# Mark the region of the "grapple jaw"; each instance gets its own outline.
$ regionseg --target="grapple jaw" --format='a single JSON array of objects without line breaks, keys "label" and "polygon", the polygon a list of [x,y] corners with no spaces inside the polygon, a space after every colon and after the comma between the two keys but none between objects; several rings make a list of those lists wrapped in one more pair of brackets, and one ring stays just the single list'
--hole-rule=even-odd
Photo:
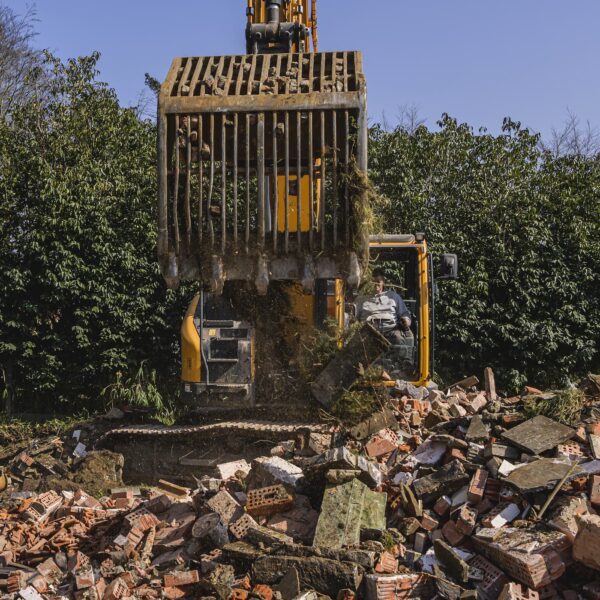
[{"label": "grapple jaw", "polygon": [[181,280],[201,280],[217,293],[227,280],[254,280],[259,292],[265,294],[270,280],[300,281],[306,290],[312,289],[315,279],[343,278],[352,286],[359,284],[362,265],[368,254],[368,243],[356,217],[350,184],[356,169],[367,170],[366,88],[360,52],[293,54],[259,54],[236,56],[179,58],[174,61],[159,95],[159,229],[158,254],[163,275],[170,286],[176,287]]}]

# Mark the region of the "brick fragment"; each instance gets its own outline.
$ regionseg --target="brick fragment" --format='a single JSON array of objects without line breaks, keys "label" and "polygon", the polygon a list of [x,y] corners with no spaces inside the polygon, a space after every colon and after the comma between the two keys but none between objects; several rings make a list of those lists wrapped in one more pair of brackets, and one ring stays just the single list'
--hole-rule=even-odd
[{"label": "brick fragment", "polygon": [[450,509],[452,505],[451,499],[448,496],[444,495],[439,497],[434,506],[433,509],[439,516],[445,515]]},{"label": "brick fragment", "polygon": [[578,518],[578,530],[573,547],[573,558],[578,561],[591,568],[600,570],[600,516],[594,515],[586,515]]},{"label": "brick fragment", "polygon": [[197,583],[201,580],[197,570],[192,570],[188,571],[177,571],[164,575],[164,583],[165,587],[178,587],[192,585]]},{"label": "brick fragment", "polygon": [[282,485],[276,485],[249,491],[247,495],[246,508],[247,513],[254,517],[261,516],[269,516],[280,512],[284,512],[292,508],[294,503],[294,499],[292,495],[287,492],[286,488]]},{"label": "brick fragment", "polygon": [[540,594],[536,591],[530,589],[517,583],[512,582],[507,584],[506,584],[501,593],[498,600],[540,600]]},{"label": "brick fragment", "polygon": [[591,478],[590,485],[590,500],[591,504],[595,507],[600,507],[600,476],[596,475]]},{"label": "brick fragment", "polygon": [[475,504],[481,501],[484,495],[488,478],[488,472],[483,469],[477,469],[470,482],[467,494],[468,501]]},{"label": "brick fragment", "polygon": [[375,572],[379,573],[392,574],[397,573],[398,569],[398,560],[389,552],[385,551],[380,554],[375,567]]},{"label": "brick fragment", "polygon": [[122,578],[118,577],[111,582],[106,588],[103,596],[103,600],[118,600],[129,595],[129,589],[126,583]]},{"label": "brick fragment", "polygon": [[483,575],[483,579],[477,585],[477,591],[482,600],[496,600],[504,586],[509,581],[504,573],[481,555],[477,555],[469,561],[469,568],[479,570]]},{"label": "brick fragment", "polygon": [[273,596],[273,592],[272,588],[263,584],[259,584],[254,586],[252,592],[265,600],[272,600]]},{"label": "brick fragment", "polygon": [[475,528],[478,514],[474,508],[466,504],[461,507],[459,512],[456,524],[456,527],[459,532],[467,536],[470,536]]},{"label": "brick fragment", "polygon": [[439,527],[439,522],[432,514],[428,512],[424,512],[424,513],[421,519],[421,527],[427,531],[432,531]]},{"label": "brick fragment", "polygon": [[220,515],[223,522],[227,525],[234,521],[236,521],[242,516],[243,512],[242,508],[238,502],[225,490],[222,490],[206,502],[207,506],[212,510]]},{"label": "brick fragment", "polygon": [[442,528],[442,532],[444,537],[448,543],[452,546],[456,546],[460,544],[464,539],[464,534],[459,531],[454,521],[450,520]]}]

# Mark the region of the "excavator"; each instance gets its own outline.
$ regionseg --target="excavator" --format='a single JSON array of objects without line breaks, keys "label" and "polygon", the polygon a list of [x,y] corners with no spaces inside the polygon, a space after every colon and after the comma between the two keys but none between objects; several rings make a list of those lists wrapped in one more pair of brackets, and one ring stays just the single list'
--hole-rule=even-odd
[{"label": "excavator", "polygon": [[[202,412],[246,409],[252,417],[267,412],[269,419],[205,420],[201,424],[173,427],[140,426],[120,428],[106,434],[106,444],[127,455],[128,480],[168,477],[183,480],[194,472],[234,457],[243,440],[305,439],[307,433],[324,427],[317,422],[290,422],[293,414],[287,406],[285,422],[272,422],[276,412],[255,387],[262,345],[279,335],[263,315],[253,317],[251,307],[274,296],[283,299],[298,334],[334,321],[342,332],[353,312],[352,306],[366,269],[373,263],[387,270],[411,313],[415,345],[401,350],[404,373],[416,385],[427,385],[433,372],[434,291],[433,260],[423,234],[372,235],[364,226],[353,180],[367,173],[368,148],[367,91],[360,51],[321,52],[318,48],[317,0],[246,0],[246,55],[175,58],[160,90],[158,102],[158,260],[167,286],[175,288],[185,281],[199,282],[199,290],[190,303],[181,328],[181,395],[187,405]],[[443,255],[441,278],[457,277],[456,255]]]}]

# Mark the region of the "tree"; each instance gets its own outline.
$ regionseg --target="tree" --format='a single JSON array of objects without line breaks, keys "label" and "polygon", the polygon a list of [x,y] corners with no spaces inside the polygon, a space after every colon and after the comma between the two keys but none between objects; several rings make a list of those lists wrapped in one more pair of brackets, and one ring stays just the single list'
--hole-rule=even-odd
[{"label": "tree", "polygon": [[454,376],[474,372],[489,364],[497,369],[501,384],[515,389],[527,381],[541,385],[564,384],[572,377],[598,365],[600,338],[600,163],[580,155],[555,156],[539,148],[539,137],[507,119],[500,136],[475,132],[445,115],[435,132],[419,126],[411,136],[402,126],[389,133],[378,127],[373,128],[370,155],[371,177],[391,202],[384,219],[391,232],[426,231],[433,252],[457,252],[461,263],[460,281],[445,284],[438,304],[439,364]]},{"label": "tree", "polygon": [[0,5],[0,116],[5,116],[16,106],[42,93],[45,88],[46,80],[44,69],[43,53],[33,47],[32,43],[36,35],[33,25],[35,21],[35,9],[27,8],[24,14],[20,16],[15,13],[8,7]]},{"label": "tree", "polygon": [[155,254],[156,236],[155,213],[155,125],[139,119],[135,109],[122,109],[113,90],[96,79],[98,54],[65,63],[49,57],[50,83],[44,105],[31,98],[0,123],[0,216],[4,225],[0,234],[0,362],[3,372],[13,379],[13,394],[39,409],[46,405],[93,406],[99,391],[114,379],[116,374],[147,358],[165,374],[177,364],[175,354],[184,292],[167,292],[159,274]]}]

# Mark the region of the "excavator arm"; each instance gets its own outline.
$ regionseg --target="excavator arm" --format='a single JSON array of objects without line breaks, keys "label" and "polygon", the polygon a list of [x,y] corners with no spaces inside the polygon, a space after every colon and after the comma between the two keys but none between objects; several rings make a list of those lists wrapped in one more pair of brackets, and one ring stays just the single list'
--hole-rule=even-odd
[{"label": "excavator arm", "polygon": [[316,0],[258,0],[248,0],[247,14],[248,20],[246,32],[247,53],[252,54],[302,52],[310,52],[310,38],[312,35],[313,43],[312,51],[317,52],[317,29]]}]

